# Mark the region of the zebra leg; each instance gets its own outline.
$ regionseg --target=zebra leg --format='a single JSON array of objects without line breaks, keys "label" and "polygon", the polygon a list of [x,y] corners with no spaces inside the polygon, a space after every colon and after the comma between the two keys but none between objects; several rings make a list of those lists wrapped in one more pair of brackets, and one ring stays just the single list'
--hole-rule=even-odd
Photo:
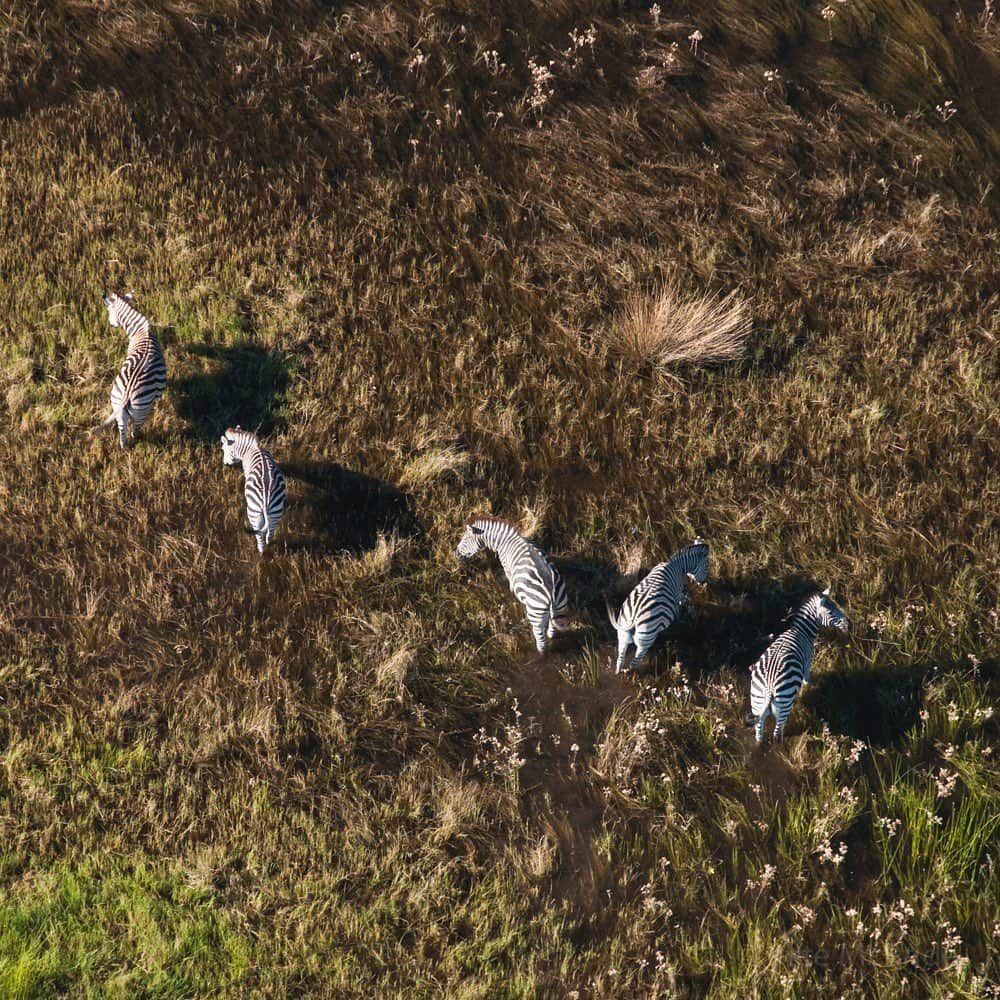
[{"label": "zebra leg", "polygon": [[776,742],[780,742],[783,738],[783,734],[786,722],[787,722],[787,715],[783,716],[780,712],[776,714],[776,721],[773,736],[773,740]]},{"label": "zebra leg", "polygon": [[544,653],[547,645],[547,637],[544,627],[536,626],[532,626],[533,635],[535,640],[536,648],[539,653]]},{"label": "zebra leg", "polygon": [[630,643],[630,633],[626,632],[618,632],[618,653],[615,672],[619,674],[623,671]]},{"label": "zebra leg", "polygon": [[124,449],[127,448],[127,435],[129,419],[128,407],[123,407],[116,416],[119,433],[119,438],[120,448]]},{"label": "zebra leg", "polygon": [[764,725],[768,715],[767,709],[765,709],[756,721],[755,730],[755,738],[757,744],[762,744],[764,737]]},{"label": "zebra leg", "polygon": [[267,542],[265,531],[262,530],[255,532],[258,552],[262,554],[264,553]]},{"label": "zebra leg", "polygon": [[644,640],[637,640],[636,645],[636,651],[630,666],[630,671],[636,671],[640,669],[653,643],[649,642],[642,644]]},{"label": "zebra leg", "polygon": [[536,647],[539,653],[544,653],[546,649],[547,645],[549,618],[545,612],[536,617],[530,615],[528,619],[535,641]]},{"label": "zebra leg", "polygon": [[132,429],[132,438],[133,444],[138,440],[140,430],[143,425],[148,412],[144,413],[137,413],[133,411],[131,415]]},{"label": "zebra leg", "polygon": [[797,697],[802,685],[800,684],[794,691],[789,699],[778,702],[773,709],[776,721],[775,725],[774,736],[775,741],[780,741],[783,737],[783,733]]},{"label": "zebra leg", "polygon": [[662,629],[655,627],[651,629],[647,627],[641,627],[636,629],[634,636],[635,654],[630,669],[634,671],[641,667]]}]

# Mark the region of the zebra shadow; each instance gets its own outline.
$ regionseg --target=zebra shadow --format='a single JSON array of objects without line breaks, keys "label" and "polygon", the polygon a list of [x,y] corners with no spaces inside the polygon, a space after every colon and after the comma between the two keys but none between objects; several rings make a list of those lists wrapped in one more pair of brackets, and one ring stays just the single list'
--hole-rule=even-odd
[{"label": "zebra shadow", "polygon": [[199,370],[185,373],[170,382],[176,411],[189,425],[191,435],[198,440],[214,443],[227,427],[238,425],[266,436],[284,428],[285,421],[281,411],[291,379],[291,359],[280,351],[266,349],[251,341],[226,346],[207,344],[185,345],[184,352],[197,362]]},{"label": "zebra shadow", "polygon": [[572,628],[556,637],[556,646],[566,650],[580,648],[593,641],[595,631],[599,635],[610,627],[606,615],[603,595],[618,576],[616,568],[608,561],[588,555],[570,555],[549,557],[562,577],[566,585]]},{"label": "zebra shadow", "polygon": [[[802,705],[824,722],[832,732],[879,746],[894,746],[916,723],[922,706],[924,681],[933,668],[928,664],[890,664],[880,667],[867,665],[853,668],[814,671],[810,683],[801,694]],[[935,669],[949,670],[935,664]]]},{"label": "zebra shadow", "polygon": [[306,550],[311,552],[360,554],[376,547],[380,537],[416,538],[422,535],[423,528],[417,516],[412,497],[393,485],[332,462],[293,458],[281,463],[282,470],[290,485],[287,517],[291,537],[285,546],[290,550]]},{"label": "zebra shadow", "polygon": [[794,573],[777,579],[765,573],[754,573],[730,578],[710,578],[706,586],[693,590],[690,603],[672,628],[679,659],[692,676],[715,674],[721,670],[744,671],[754,663],[778,634],[790,625],[795,612],[812,593],[824,588],[804,574]]},{"label": "zebra shadow", "polygon": [[[689,600],[683,605],[674,621],[658,638],[640,672],[655,675],[678,663],[688,677],[695,681],[716,676],[723,671],[744,673],[767,647],[775,636],[788,626],[795,611],[808,596],[820,587],[810,578],[798,573],[779,579],[759,573],[730,578],[710,577],[708,583],[688,589]],[[627,575],[613,574],[606,592],[611,603],[617,608],[633,588],[653,567],[649,566]],[[602,595],[593,613],[601,634],[613,645],[617,643],[613,630],[608,622]]]}]

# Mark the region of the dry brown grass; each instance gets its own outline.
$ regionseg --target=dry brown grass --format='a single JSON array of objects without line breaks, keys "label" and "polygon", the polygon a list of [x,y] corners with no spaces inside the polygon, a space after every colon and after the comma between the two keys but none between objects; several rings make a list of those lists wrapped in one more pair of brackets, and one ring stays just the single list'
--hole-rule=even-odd
[{"label": "dry brown grass", "polygon": [[629,296],[620,317],[613,327],[609,341],[616,352],[636,363],[653,365],[660,370],[668,370],[676,366],[712,365],[735,361],[745,356],[752,325],[750,306],[734,291],[722,297],[707,292],[696,296],[685,295],[676,282],[667,282],[651,293],[634,292]]},{"label": "dry brown grass", "polygon": [[[975,27],[981,5],[879,0],[839,5],[832,24],[800,0],[682,0],[657,20],[643,4],[399,1],[338,9],[316,0],[9,2],[0,15],[0,886],[0,995],[590,997],[981,994],[1000,979],[995,944],[997,829],[997,600],[995,203],[997,34]],[[674,278],[687,298],[737,288],[754,311],[747,363],[687,368],[684,387],[637,380],[600,338],[634,291]],[[822,650],[781,750],[753,754],[743,728],[747,666],[804,587],[829,580],[859,629],[850,646]],[[602,593],[676,549],[698,530],[712,545],[712,585],[654,655],[649,678],[614,678]],[[453,553],[463,520],[477,510],[513,518],[558,561],[578,624],[539,662],[518,605],[489,563],[459,567]],[[123,344],[105,323],[99,291],[133,287],[164,340],[171,382],[133,451],[78,434],[105,410]],[[289,510],[265,559],[250,558],[239,486],[220,466],[216,435],[232,423],[261,428],[289,480]],[[528,61],[553,73],[538,93]]]}]

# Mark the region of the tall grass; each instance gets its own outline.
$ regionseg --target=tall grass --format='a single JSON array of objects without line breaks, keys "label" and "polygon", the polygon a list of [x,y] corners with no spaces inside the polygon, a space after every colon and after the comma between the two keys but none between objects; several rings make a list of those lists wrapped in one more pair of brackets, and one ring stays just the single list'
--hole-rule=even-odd
[{"label": "tall grass", "polygon": [[[1000,143],[990,100],[997,32],[928,4],[887,0],[840,5],[829,24],[814,5],[747,0],[636,7],[601,3],[464,5],[217,2],[14,3],[0,13],[0,658],[0,992],[27,995],[414,996],[989,995],[997,969],[997,534],[992,511],[995,422],[994,174]],[[744,726],[748,667],[806,588],[832,581],[858,628],[849,645],[821,648],[783,745],[756,752]],[[653,653],[648,676],[615,678],[603,597],[698,533],[712,542],[712,582]],[[575,626],[538,660],[519,606],[488,565],[460,566],[453,554],[463,521],[479,511],[513,519],[552,553],[569,587]],[[124,344],[105,324],[100,291],[131,288],[163,338],[171,384],[131,452],[79,433],[103,415]],[[217,434],[235,422],[261,429],[288,478],[288,507],[279,538],[261,561],[248,545],[239,487],[219,464]],[[706,335],[741,333],[752,310],[753,333],[738,350],[753,363],[703,365]],[[621,307],[637,289],[667,290],[636,301],[638,354],[614,358]],[[635,381],[639,356],[687,379]]]}]

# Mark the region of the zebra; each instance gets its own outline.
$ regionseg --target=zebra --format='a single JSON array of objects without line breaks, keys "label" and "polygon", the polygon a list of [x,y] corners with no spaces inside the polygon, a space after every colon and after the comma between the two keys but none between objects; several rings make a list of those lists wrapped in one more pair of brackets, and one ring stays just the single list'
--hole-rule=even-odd
[{"label": "zebra", "polygon": [[244,490],[249,523],[256,537],[258,551],[262,553],[272,539],[283,514],[286,489],[284,476],[268,451],[262,448],[255,433],[243,430],[238,426],[226,430],[221,439],[224,466],[242,465],[245,478]]},{"label": "zebra", "polygon": [[568,606],[565,584],[545,553],[521,536],[514,525],[507,520],[489,517],[478,517],[468,520],[456,553],[459,559],[468,559],[484,548],[497,553],[507,578],[512,592],[524,606],[538,652],[544,654],[548,642],[556,633],[569,627]]},{"label": "zebra", "polygon": [[618,645],[616,673],[624,671],[629,645],[635,644],[635,654],[629,669],[634,671],[639,668],[658,636],[671,625],[686,598],[685,585],[690,579],[702,584],[707,581],[709,546],[699,536],[693,543],[677,552],[670,560],[656,565],[632,591],[616,615],[609,598],[605,595],[608,616],[617,633]]},{"label": "zebra", "polygon": [[131,418],[133,430],[133,440],[156,402],[165,390],[167,382],[166,366],[160,341],[150,329],[148,319],[132,306],[132,294],[123,296],[113,293],[101,296],[107,309],[109,322],[112,327],[123,327],[129,338],[127,357],[113,385],[111,392],[112,414],[95,428],[95,432],[102,432],[117,422],[120,447],[126,449],[128,425]]},{"label": "zebra", "polygon": [[830,598],[830,588],[810,596],[797,611],[789,628],[780,634],[751,667],[750,703],[757,744],[763,742],[764,726],[768,715],[775,716],[774,739],[780,740],[791,709],[800,689],[808,683],[816,638],[821,627],[835,629],[846,634],[850,629],[850,621],[844,613]]}]

